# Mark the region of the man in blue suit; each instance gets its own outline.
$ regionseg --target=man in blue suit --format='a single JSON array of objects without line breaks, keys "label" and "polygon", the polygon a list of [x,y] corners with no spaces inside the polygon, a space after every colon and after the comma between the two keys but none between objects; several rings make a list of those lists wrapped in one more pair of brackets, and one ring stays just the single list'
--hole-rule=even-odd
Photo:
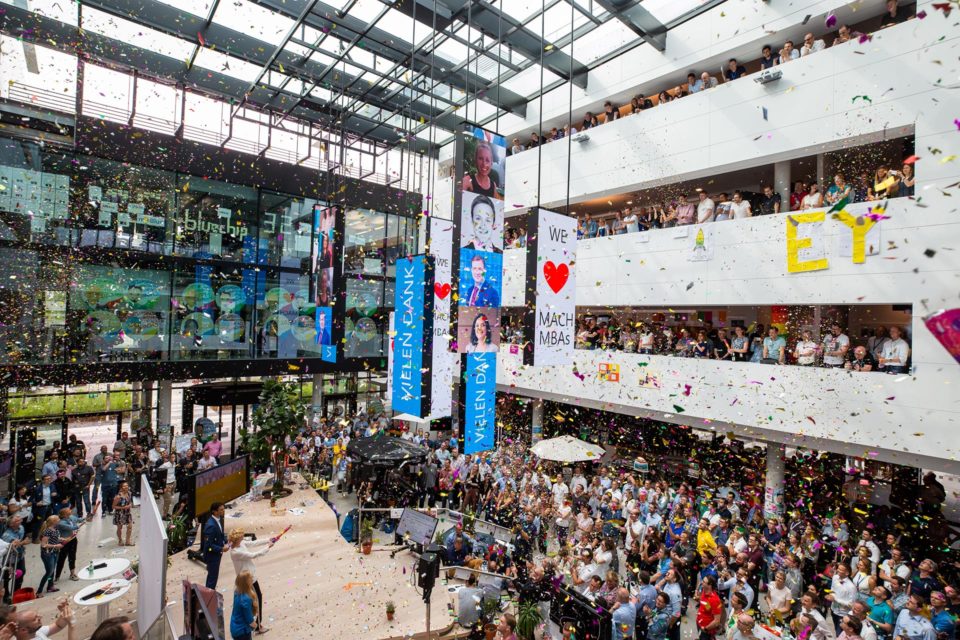
[{"label": "man in blue suit", "polygon": [[224,504],[215,501],[211,506],[210,515],[203,528],[203,559],[207,567],[206,588],[216,589],[222,555],[228,551],[230,547],[223,529],[222,521],[225,511]]},{"label": "man in blue suit", "polygon": [[485,277],[486,273],[486,261],[481,255],[474,255],[471,261],[471,273],[473,282],[472,286],[467,289],[464,297],[466,306],[479,307],[499,307],[500,303],[499,295],[495,287],[488,282]]}]

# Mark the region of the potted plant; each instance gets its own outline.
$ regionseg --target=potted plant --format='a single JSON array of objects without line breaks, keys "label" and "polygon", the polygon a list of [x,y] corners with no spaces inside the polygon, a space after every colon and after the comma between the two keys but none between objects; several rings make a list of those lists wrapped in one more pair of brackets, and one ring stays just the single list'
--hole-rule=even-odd
[{"label": "potted plant", "polygon": [[254,467],[265,467],[272,464],[275,472],[275,478],[271,489],[264,491],[264,495],[271,497],[271,502],[293,492],[283,486],[286,440],[295,438],[306,421],[306,404],[300,396],[297,385],[292,383],[283,383],[276,379],[266,378],[259,399],[259,405],[253,414],[252,421],[256,429],[252,433],[246,429],[239,430],[242,448],[251,455],[251,462]]},{"label": "potted plant", "polygon": [[386,604],[386,614],[388,622],[394,619],[395,610],[395,606],[393,601],[388,601]]},{"label": "potted plant", "polygon": [[361,549],[364,555],[370,555],[372,549],[373,537],[373,521],[366,519],[361,522],[360,533],[360,537]]},{"label": "potted plant", "polygon": [[499,611],[499,603],[498,599],[484,598],[482,608],[483,629],[485,636],[485,640],[493,640],[497,632],[497,627],[496,618]]},{"label": "potted plant", "polygon": [[168,552],[171,556],[187,547],[187,529],[185,516],[175,516],[170,519],[167,526],[168,544]]},{"label": "potted plant", "polygon": [[530,601],[519,604],[516,630],[518,638],[525,640],[534,640],[534,635],[537,628],[542,622],[543,618],[537,602]]}]

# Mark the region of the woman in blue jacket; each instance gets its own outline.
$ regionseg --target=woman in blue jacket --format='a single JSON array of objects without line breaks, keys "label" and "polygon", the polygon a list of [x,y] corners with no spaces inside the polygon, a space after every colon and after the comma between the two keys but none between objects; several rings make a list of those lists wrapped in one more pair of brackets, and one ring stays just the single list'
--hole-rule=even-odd
[{"label": "woman in blue jacket", "polygon": [[252,632],[256,625],[257,600],[253,585],[253,578],[249,571],[243,571],[236,576],[234,600],[230,624],[230,632],[234,640],[251,640]]}]

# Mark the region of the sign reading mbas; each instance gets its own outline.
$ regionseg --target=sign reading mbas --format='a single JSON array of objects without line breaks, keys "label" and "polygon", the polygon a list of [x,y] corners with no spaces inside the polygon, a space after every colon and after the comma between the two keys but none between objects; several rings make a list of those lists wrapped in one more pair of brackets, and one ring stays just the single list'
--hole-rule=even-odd
[{"label": "sign reading mbas", "polygon": [[433,273],[432,258],[420,255],[398,260],[396,266],[395,315],[395,334],[393,342],[393,370],[392,403],[393,410],[421,417],[428,416],[430,408],[430,392],[429,377],[425,385],[423,371],[429,369],[432,357],[433,303]]},{"label": "sign reading mbas", "polygon": [[575,325],[575,276],[573,271],[576,255],[576,219],[567,216],[541,209],[528,213],[528,233],[527,296],[527,309],[534,309],[534,317],[526,319],[527,342],[530,346],[524,353],[524,363],[539,366],[570,364],[573,360]]}]

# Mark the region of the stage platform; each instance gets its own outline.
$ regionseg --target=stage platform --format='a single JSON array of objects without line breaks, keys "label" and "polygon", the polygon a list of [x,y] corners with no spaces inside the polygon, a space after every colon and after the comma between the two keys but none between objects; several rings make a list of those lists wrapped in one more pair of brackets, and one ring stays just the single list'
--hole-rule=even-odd
[{"label": "stage platform", "polygon": [[[391,560],[387,536],[375,537],[372,554],[363,555],[339,534],[335,512],[311,489],[301,489],[296,484],[293,495],[279,500],[276,512],[272,512],[268,500],[252,501],[240,498],[226,514],[225,530],[240,527],[262,539],[275,536],[289,524],[293,527],[266,555],[256,560],[257,576],[264,594],[264,624],[270,631],[263,638],[361,638],[377,640],[400,637],[423,636],[426,629],[426,607],[412,582],[415,559],[409,552],[402,551]],[[182,552],[172,557],[167,572],[168,611],[178,635],[183,630],[182,579],[203,583],[206,573],[202,565],[189,559]],[[444,586],[438,581],[431,603],[431,631],[449,631],[453,620],[448,610],[449,599]],[[224,555],[217,589],[224,594],[224,615],[228,638],[235,572],[229,556]],[[94,608],[76,608],[76,638],[89,638],[96,625]],[[127,615],[135,619],[137,586],[111,604],[111,615]],[[53,621],[56,609],[54,596],[20,606],[38,609],[46,622]],[[388,600],[395,602],[396,611],[393,622],[387,622],[385,610]]]}]

